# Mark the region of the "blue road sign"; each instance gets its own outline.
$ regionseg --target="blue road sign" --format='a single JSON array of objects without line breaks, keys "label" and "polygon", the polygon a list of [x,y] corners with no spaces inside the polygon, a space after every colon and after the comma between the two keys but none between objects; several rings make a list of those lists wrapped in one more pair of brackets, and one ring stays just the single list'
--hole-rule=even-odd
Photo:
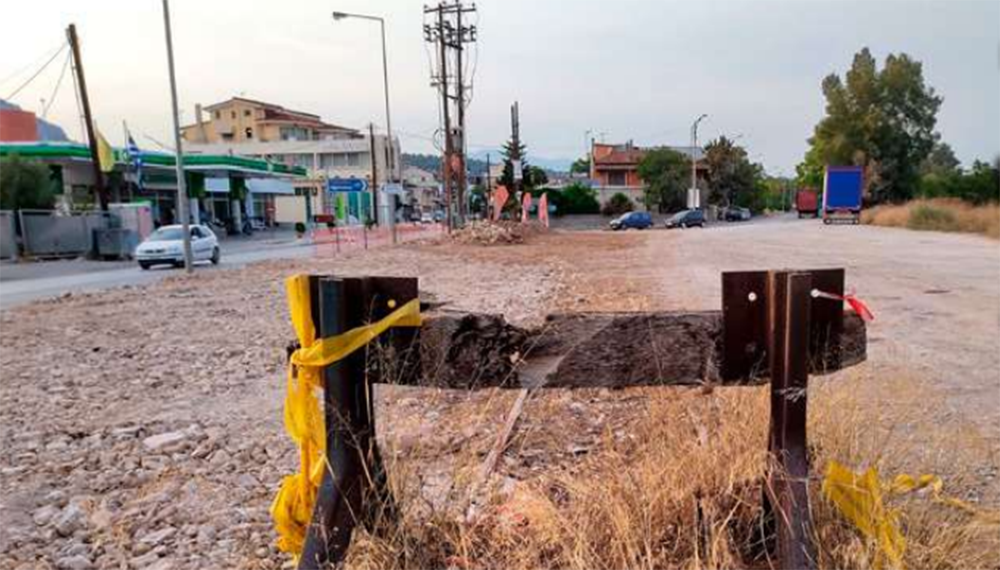
[{"label": "blue road sign", "polygon": [[327,182],[327,188],[329,192],[365,192],[368,188],[367,180],[354,178],[330,178]]}]

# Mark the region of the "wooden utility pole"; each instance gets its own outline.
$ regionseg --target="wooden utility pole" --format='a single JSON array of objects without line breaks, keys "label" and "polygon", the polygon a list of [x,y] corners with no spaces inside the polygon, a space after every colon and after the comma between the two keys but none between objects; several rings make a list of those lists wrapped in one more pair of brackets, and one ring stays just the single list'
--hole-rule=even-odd
[{"label": "wooden utility pole", "polygon": [[524,173],[521,161],[519,135],[519,114],[518,103],[516,100],[511,107],[511,121],[512,143],[511,156],[510,158],[512,166],[512,178],[514,183],[513,194],[520,201],[520,191],[522,187],[522,181]]},{"label": "wooden utility pole", "polygon": [[89,144],[94,177],[94,190],[102,211],[107,211],[109,199],[99,156],[98,140],[96,136],[80,50],[75,24],[70,24],[67,29],[67,37],[73,55],[74,69],[77,79],[84,116],[85,126]]}]

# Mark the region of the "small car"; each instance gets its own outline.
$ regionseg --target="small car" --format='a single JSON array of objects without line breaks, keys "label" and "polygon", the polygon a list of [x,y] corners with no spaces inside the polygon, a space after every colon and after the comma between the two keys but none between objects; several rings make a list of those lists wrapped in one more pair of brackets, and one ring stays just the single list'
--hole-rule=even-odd
[{"label": "small car", "polygon": [[647,212],[628,212],[610,221],[609,225],[612,230],[623,230],[633,228],[641,230],[652,227],[653,223],[651,215]]},{"label": "small car", "polygon": [[747,221],[751,219],[752,215],[748,208],[732,206],[725,209],[722,214],[722,218],[726,221]]},{"label": "small car", "polygon": [[665,224],[667,228],[675,228],[704,227],[705,223],[705,219],[704,212],[699,209],[687,209],[676,213],[666,220]]},{"label": "small car", "polygon": [[[141,269],[146,270],[154,265],[163,264],[169,264],[175,267],[183,267],[184,263],[183,240],[183,225],[169,225],[161,227],[155,231],[138,246],[135,253],[135,257]],[[217,265],[221,259],[221,252],[216,235],[206,226],[199,224],[189,225],[193,261],[207,261]]]},{"label": "small car", "polygon": [[425,212],[420,215],[419,219],[420,223],[425,224],[429,224],[434,223],[434,216],[429,212]]}]

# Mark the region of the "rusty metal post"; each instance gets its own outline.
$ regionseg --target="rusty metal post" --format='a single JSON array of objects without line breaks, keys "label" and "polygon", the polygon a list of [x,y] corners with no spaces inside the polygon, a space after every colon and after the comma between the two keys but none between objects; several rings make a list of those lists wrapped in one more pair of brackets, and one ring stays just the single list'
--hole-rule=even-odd
[{"label": "rusty metal post", "polygon": [[785,570],[811,569],[816,567],[816,557],[812,533],[808,489],[809,466],[806,439],[807,405],[807,386],[809,369],[810,319],[812,276],[807,272],[769,272],[768,277],[768,328],[769,338],[768,355],[771,377],[771,418],[769,447],[776,465],[769,475],[767,490],[773,511],[777,541],[776,550],[778,567]]},{"label": "rusty metal post", "polygon": [[[386,380],[381,372],[387,365],[369,364],[369,353],[376,352],[365,348],[324,370],[324,417],[327,433],[327,459],[329,464],[320,487],[299,565],[300,570],[319,570],[344,559],[354,528],[359,521],[372,530],[378,517],[395,515],[396,511],[386,480],[386,473],[375,439],[374,405],[371,383]],[[417,297],[417,280],[410,278],[350,278],[344,279],[313,277],[310,284],[314,319],[319,337],[328,337],[385,317],[396,307]],[[371,345],[380,347],[414,341],[417,331],[391,330]]]}]

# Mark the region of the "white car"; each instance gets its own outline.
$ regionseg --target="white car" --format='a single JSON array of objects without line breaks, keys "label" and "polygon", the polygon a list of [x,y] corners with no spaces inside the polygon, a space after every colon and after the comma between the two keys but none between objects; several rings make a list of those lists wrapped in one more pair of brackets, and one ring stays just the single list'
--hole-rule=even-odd
[{"label": "white car", "polygon": [[[140,267],[145,270],[156,264],[170,264],[176,267],[182,267],[184,263],[183,242],[183,229],[181,225],[170,225],[161,227],[155,231],[138,246],[135,253],[135,257]],[[213,264],[218,264],[221,258],[221,254],[216,235],[206,226],[198,224],[193,224],[189,226],[191,238],[191,245],[193,261],[209,261]]]},{"label": "white car", "polygon": [[429,212],[424,212],[420,217],[420,223],[425,224],[430,224],[434,222],[434,216]]}]

